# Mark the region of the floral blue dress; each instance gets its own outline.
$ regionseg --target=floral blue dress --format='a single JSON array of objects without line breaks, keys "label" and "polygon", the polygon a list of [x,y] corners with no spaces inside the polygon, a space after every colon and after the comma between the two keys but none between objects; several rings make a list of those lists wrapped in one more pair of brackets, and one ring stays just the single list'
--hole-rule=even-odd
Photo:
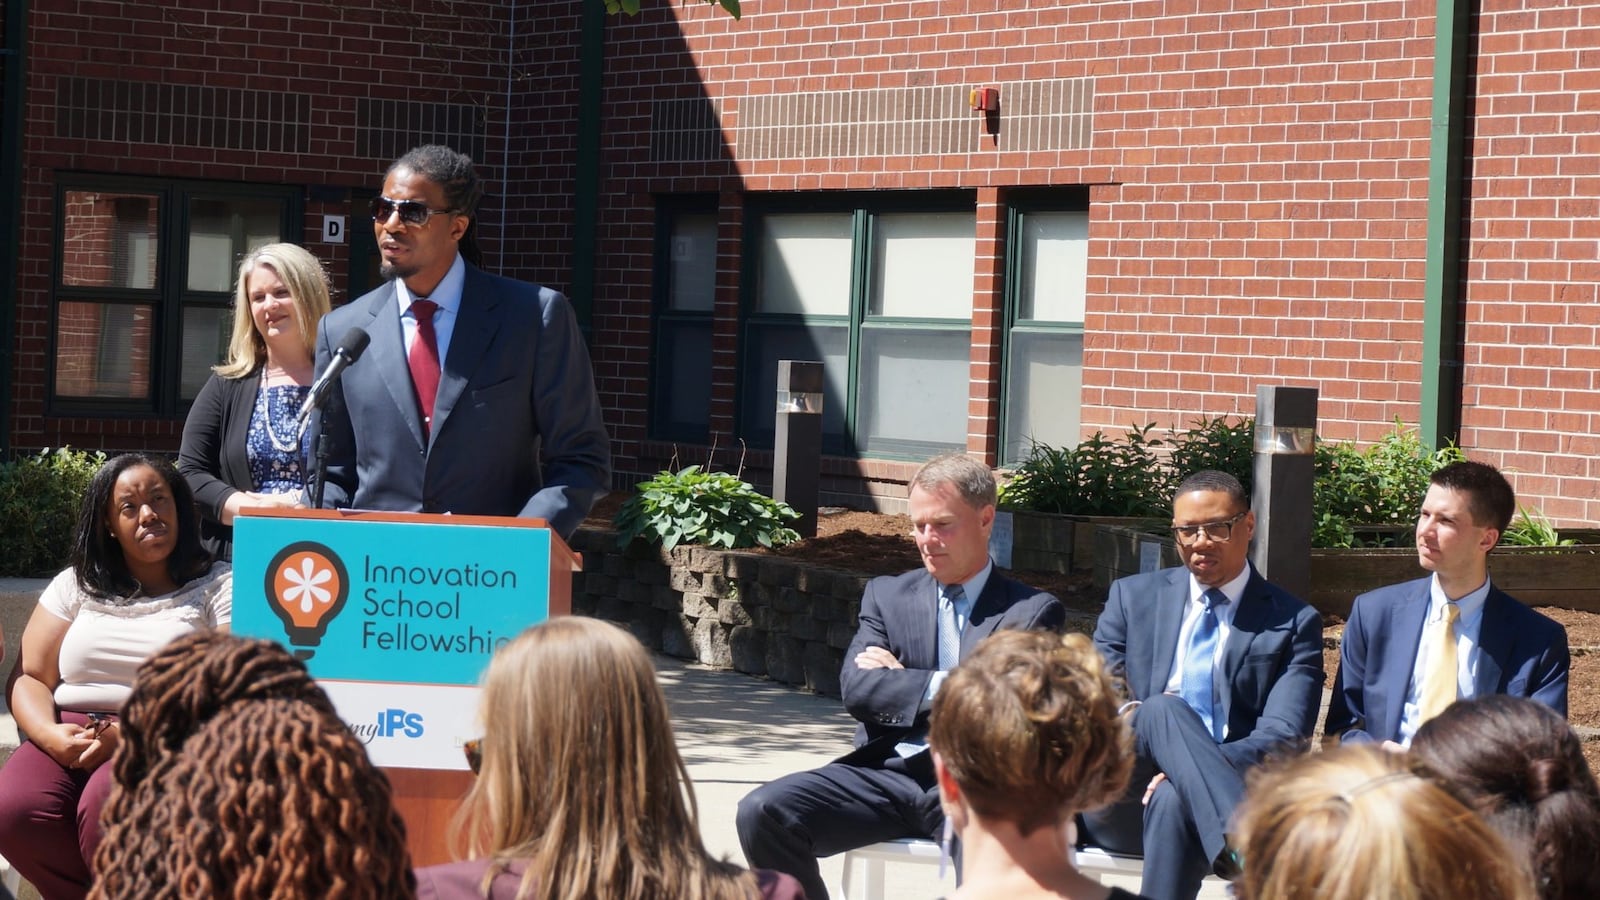
[{"label": "floral blue dress", "polygon": [[265,493],[294,493],[304,489],[309,457],[298,434],[297,420],[300,407],[309,393],[309,386],[292,385],[262,386],[258,392],[246,439],[247,456],[255,491]]}]

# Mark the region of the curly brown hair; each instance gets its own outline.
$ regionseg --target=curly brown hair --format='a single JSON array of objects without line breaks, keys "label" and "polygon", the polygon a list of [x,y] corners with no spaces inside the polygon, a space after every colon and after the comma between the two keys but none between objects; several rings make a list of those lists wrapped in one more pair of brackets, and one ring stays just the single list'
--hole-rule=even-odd
[{"label": "curly brown hair", "polygon": [[122,720],[124,734],[114,762],[114,786],[101,817],[105,836],[94,861],[99,876],[90,897],[107,898],[408,898],[416,895],[403,824],[393,805],[390,784],[299,662],[274,642],[198,633],[178,640],[142,665]]},{"label": "curly brown hair", "polygon": [[984,639],[961,665],[952,670],[932,702],[929,743],[978,815],[1012,821],[1024,835],[1042,826],[1059,824],[1076,812],[1098,808],[1118,797],[1128,782],[1134,761],[1131,733],[1118,713],[1119,697],[1099,652],[1085,635],[1004,629]]}]

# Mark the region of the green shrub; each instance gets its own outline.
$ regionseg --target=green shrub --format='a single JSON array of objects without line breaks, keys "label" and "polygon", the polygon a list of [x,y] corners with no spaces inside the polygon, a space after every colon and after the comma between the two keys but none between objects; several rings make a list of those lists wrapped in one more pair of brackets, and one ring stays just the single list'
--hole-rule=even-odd
[{"label": "green shrub", "polygon": [[1247,494],[1252,491],[1254,468],[1254,420],[1243,417],[1231,425],[1226,417],[1220,416],[1209,420],[1203,419],[1184,432],[1170,431],[1168,442],[1171,447],[1167,463],[1172,473],[1172,490],[1187,475],[1204,470],[1217,470],[1233,475],[1241,482]]},{"label": "green shrub", "polygon": [[999,502],[1001,508],[1063,514],[1127,517],[1157,517],[1167,515],[1168,472],[1157,451],[1165,442],[1149,436],[1154,424],[1130,428],[1121,441],[1108,438],[1098,431],[1072,448],[1053,448],[1034,442],[1028,457],[1014,469],[1011,477],[1001,488]]},{"label": "green shrub", "polygon": [[105,460],[105,455],[62,448],[54,451],[47,450],[0,465],[0,542],[6,549],[0,557],[0,575],[32,577],[54,574],[67,564],[72,534],[84,493],[92,476]]},{"label": "green shrub", "polygon": [[1574,546],[1578,542],[1574,539],[1561,539],[1556,527],[1538,510],[1530,511],[1526,506],[1519,506],[1519,515],[1506,530],[1501,539],[1501,543],[1506,546],[1541,547]]},{"label": "green shrub", "polygon": [[1363,535],[1360,526],[1414,526],[1433,471],[1466,457],[1454,444],[1434,451],[1422,442],[1416,429],[1404,429],[1397,419],[1394,430],[1363,452],[1346,442],[1331,444],[1319,441],[1315,449],[1314,516],[1313,546],[1326,548],[1393,545],[1392,532]]},{"label": "green shrub", "polygon": [[733,548],[778,546],[800,540],[797,532],[783,524],[800,516],[789,506],[759,493],[749,484],[728,473],[701,471],[700,466],[690,466],[675,474],[664,470],[652,480],[641,483],[619,510],[614,520],[621,547],[640,537],[669,551],[681,543]]},{"label": "green shrub", "polygon": [[[1162,518],[1170,514],[1171,494],[1183,477],[1210,468],[1235,475],[1249,493],[1252,489],[1254,464],[1254,420],[1218,417],[1201,420],[1185,431],[1169,430],[1165,439],[1151,438],[1152,425],[1130,429],[1122,441],[1110,440],[1099,431],[1073,448],[1055,448],[1036,443],[1001,491],[1001,508],[1063,514]],[[1314,450],[1313,547],[1391,546],[1396,532],[1414,524],[1432,473],[1442,466],[1465,458],[1458,447],[1448,446],[1436,451],[1424,445],[1415,429],[1407,429],[1397,420],[1393,431],[1364,451],[1347,442],[1317,442]]]}]

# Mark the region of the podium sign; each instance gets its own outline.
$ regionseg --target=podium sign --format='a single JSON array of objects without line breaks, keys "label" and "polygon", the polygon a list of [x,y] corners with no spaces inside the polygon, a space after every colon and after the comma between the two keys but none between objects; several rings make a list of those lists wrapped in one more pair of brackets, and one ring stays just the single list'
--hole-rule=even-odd
[{"label": "podium sign", "polygon": [[482,732],[476,721],[479,679],[495,650],[552,613],[552,532],[529,520],[321,511],[290,511],[285,515],[241,515],[235,523],[233,632],[283,643],[302,659],[379,767],[466,770],[461,744]]}]

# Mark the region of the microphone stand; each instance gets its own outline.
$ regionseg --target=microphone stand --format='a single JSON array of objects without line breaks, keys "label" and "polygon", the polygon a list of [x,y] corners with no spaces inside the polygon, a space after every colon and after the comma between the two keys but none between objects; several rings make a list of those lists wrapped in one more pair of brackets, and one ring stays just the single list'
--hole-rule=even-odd
[{"label": "microphone stand", "polygon": [[[317,409],[319,427],[313,459],[309,491],[310,508],[315,509],[322,508],[326,474],[326,466],[329,455],[324,406]],[[309,416],[302,421],[300,435],[303,442],[310,420]]]}]

